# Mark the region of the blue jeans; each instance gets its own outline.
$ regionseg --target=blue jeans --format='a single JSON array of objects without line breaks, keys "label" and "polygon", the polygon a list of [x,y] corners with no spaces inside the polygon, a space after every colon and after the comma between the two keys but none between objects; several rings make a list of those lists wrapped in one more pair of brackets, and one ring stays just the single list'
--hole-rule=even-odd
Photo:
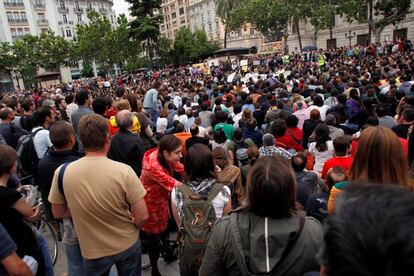
[{"label": "blue jeans", "polygon": [[151,127],[154,128],[156,127],[157,120],[159,116],[159,111],[153,108],[146,108],[146,110],[149,114],[151,119]]},{"label": "blue jeans", "polygon": [[49,251],[47,242],[45,238],[39,233],[38,232],[36,243],[37,241],[37,244],[42,253],[44,259],[45,265],[45,275],[48,276],[53,276],[54,274],[53,264],[52,261]]},{"label": "blue jeans", "polygon": [[109,275],[112,265],[116,265],[117,270],[119,275],[126,276],[141,276],[141,244],[139,239],[133,246],[123,252],[116,254],[116,255],[104,257],[96,259],[84,259],[84,263],[85,275],[105,275],[105,276]]},{"label": "blue jeans", "polygon": [[83,261],[83,257],[82,257],[80,248],[79,244],[64,244],[67,259],[68,271],[68,275],[71,276],[81,276],[86,275],[84,272]]}]

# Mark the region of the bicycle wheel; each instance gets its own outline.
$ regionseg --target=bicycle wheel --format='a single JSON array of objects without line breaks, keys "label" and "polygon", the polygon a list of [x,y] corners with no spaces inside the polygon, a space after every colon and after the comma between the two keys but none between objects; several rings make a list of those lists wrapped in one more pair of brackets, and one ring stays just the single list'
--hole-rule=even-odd
[{"label": "bicycle wheel", "polygon": [[36,223],[36,227],[46,240],[50,255],[52,260],[52,264],[55,265],[58,255],[58,241],[56,233],[52,226],[49,222],[47,222],[45,218],[41,217],[40,217],[38,222]]}]

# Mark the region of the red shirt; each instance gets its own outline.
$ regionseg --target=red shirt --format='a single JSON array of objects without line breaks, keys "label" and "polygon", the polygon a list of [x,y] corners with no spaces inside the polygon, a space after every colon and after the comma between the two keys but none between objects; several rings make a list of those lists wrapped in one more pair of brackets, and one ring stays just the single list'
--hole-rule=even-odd
[{"label": "red shirt", "polygon": [[[293,149],[297,151],[297,152],[302,151],[304,150],[302,144],[301,144],[303,137],[303,132],[301,129],[297,128],[288,128],[288,129],[285,133],[284,136],[275,138],[275,142],[276,146],[286,149]],[[288,132],[289,129],[290,132],[296,139],[293,138]],[[299,142],[295,140],[299,140],[300,144]]]},{"label": "red shirt", "polygon": [[[408,157],[408,141],[406,139],[400,138],[399,139],[406,157]],[[352,143],[351,156],[355,157],[355,155],[357,151],[358,145],[358,141],[356,140],[355,139]]]},{"label": "red shirt", "polygon": [[346,171],[349,171],[351,168],[353,161],[353,157],[335,157],[326,161],[323,167],[322,174],[321,176],[324,180],[328,172],[331,168],[339,166],[339,167],[343,167]]}]

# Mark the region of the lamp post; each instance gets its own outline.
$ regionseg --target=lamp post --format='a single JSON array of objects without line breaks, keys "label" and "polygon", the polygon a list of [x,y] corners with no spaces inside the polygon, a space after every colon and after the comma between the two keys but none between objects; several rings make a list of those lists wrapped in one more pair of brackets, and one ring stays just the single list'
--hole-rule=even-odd
[{"label": "lamp post", "polygon": [[349,47],[353,46],[352,45],[351,41],[353,37],[354,38],[356,35],[356,33],[355,32],[351,32],[351,30],[349,30],[349,31],[345,33],[345,38],[348,38],[349,42]]}]

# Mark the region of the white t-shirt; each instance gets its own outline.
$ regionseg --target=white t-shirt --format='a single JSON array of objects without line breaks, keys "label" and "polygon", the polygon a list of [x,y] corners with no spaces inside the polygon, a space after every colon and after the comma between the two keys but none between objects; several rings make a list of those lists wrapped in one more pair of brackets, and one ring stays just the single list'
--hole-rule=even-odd
[{"label": "white t-shirt", "polygon": [[[43,158],[49,148],[53,146],[49,136],[49,130],[46,129],[42,129],[36,133],[33,139],[33,142],[35,150],[39,159]],[[32,132],[34,132],[43,127],[35,127],[37,128],[33,128]]]},{"label": "white t-shirt", "polygon": [[321,173],[323,169],[324,164],[327,160],[332,158],[334,154],[334,150],[333,143],[331,140],[327,142],[328,149],[327,150],[323,152],[319,152],[316,148],[316,142],[314,142],[310,143],[309,148],[309,152],[315,156],[314,172],[315,171]]},{"label": "white t-shirt", "polygon": [[[218,194],[212,201],[213,206],[216,214],[216,218],[218,219],[222,217],[223,215],[224,206],[228,203],[231,197],[231,192],[229,188],[230,187],[225,186],[224,185],[223,190],[224,188],[230,197],[226,197],[222,192],[219,192]],[[176,187],[173,188],[171,195],[171,202],[178,208],[176,200]],[[178,214],[181,214],[180,210],[178,210]]]},{"label": "white t-shirt", "polygon": [[159,133],[164,134],[168,124],[168,122],[167,118],[161,118],[161,117],[157,119],[156,125],[156,129],[157,133]]},{"label": "white t-shirt", "polygon": [[174,121],[178,120],[181,123],[185,125],[186,122],[188,118],[187,115],[183,114],[185,115],[175,115],[173,118]]}]

